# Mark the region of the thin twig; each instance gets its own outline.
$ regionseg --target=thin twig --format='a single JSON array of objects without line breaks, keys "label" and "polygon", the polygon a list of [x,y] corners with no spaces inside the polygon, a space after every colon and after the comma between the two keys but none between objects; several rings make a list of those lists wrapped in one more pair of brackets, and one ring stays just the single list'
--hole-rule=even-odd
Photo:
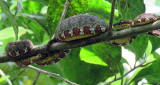
[{"label": "thin twig", "polygon": [[61,20],[60,21],[64,20],[65,16],[69,6],[70,0],[66,0],[65,5],[63,12],[61,16]]},{"label": "thin twig", "polygon": [[121,85],[123,85],[123,77],[121,80]]},{"label": "thin twig", "polygon": [[[41,72],[37,71],[37,74],[33,83],[33,85],[36,85],[36,83],[40,75],[40,73]],[[42,69],[42,66],[40,66],[39,69]]]},{"label": "thin twig", "polygon": [[49,75],[58,79],[65,82],[70,85],[79,85],[77,84],[65,79],[58,74],[53,73],[45,71],[46,70],[42,70],[33,66],[29,65],[27,67],[37,71],[41,73],[43,73]]},{"label": "thin twig", "polygon": [[19,76],[24,72],[25,72],[27,68],[24,68],[23,70],[18,73],[15,77],[11,79],[11,82],[14,82],[17,78]]},{"label": "thin twig", "polygon": [[[69,6],[70,0],[66,0],[63,12],[62,13],[61,18],[57,27],[55,28],[58,29],[59,29],[60,26],[65,17],[67,11]],[[53,39],[55,37],[53,36],[51,40],[47,43],[46,51],[47,53],[48,51],[49,55],[51,54],[49,53],[50,51],[50,45],[54,42],[56,41]],[[56,32],[56,31],[55,30],[55,32]]]},{"label": "thin twig", "polygon": [[64,21],[65,16],[69,6],[70,0],[66,0],[63,12],[62,13],[61,18],[58,25],[56,29],[58,29],[58,28],[60,25],[62,21],[63,19]]},{"label": "thin twig", "polygon": [[126,76],[137,68],[139,67],[143,67],[148,65],[156,61],[157,60],[153,61],[152,61],[148,63],[147,62],[144,66],[143,64],[145,63],[143,63],[135,67],[129,71],[124,75],[120,77],[109,82],[103,85],[107,85],[111,84],[111,83],[121,79]]},{"label": "thin twig", "polygon": [[142,64],[138,65],[137,67],[135,67],[129,71],[124,75],[120,77],[109,82],[103,85],[107,85],[111,84],[111,83],[121,79],[127,75],[131,72],[135,70],[136,68],[141,67],[142,67]]},{"label": "thin twig", "polygon": [[113,0],[112,5],[111,13],[109,25],[109,32],[108,30],[109,36],[112,36],[112,25],[114,16],[115,8],[116,0]]}]

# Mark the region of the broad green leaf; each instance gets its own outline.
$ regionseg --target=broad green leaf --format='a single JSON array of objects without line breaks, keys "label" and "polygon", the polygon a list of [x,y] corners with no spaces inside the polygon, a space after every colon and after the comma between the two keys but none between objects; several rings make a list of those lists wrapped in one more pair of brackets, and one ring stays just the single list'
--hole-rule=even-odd
[{"label": "broad green leaf", "polygon": [[144,54],[146,50],[148,43],[148,35],[142,34],[143,35],[139,35],[135,40],[136,41],[134,41],[130,44],[126,46],[124,46],[125,48],[132,52],[136,55],[136,61],[143,57]]},{"label": "broad green leaf", "polygon": [[160,47],[160,42],[159,44],[160,40],[160,39],[156,37],[150,36],[149,35],[149,39],[152,45],[152,52],[151,50],[152,53],[155,52],[156,49]]},{"label": "broad green leaf", "polygon": [[88,63],[101,65],[106,66],[108,65],[102,60],[100,60],[102,59],[97,56],[96,55],[93,50],[92,47],[93,46],[87,46],[82,48],[81,47],[80,55],[80,59]]},{"label": "broad green leaf", "polygon": [[[64,7],[65,3],[66,0],[50,0],[48,6],[47,17],[48,25],[49,29],[48,29],[50,33],[50,36],[52,36],[54,32],[54,31],[59,23],[59,21],[61,17]],[[68,17],[79,14],[83,14],[86,13],[88,4],[88,0],[71,0],[70,3],[69,7],[67,11],[66,17]]]},{"label": "broad green leaf", "polygon": [[[4,49],[7,43],[9,42],[13,42],[14,40],[14,32],[13,27],[8,27],[0,31],[0,41],[4,42],[3,43],[2,48]],[[18,36],[20,37],[27,32],[29,32],[31,31],[23,28],[24,27],[19,27],[19,31],[18,29],[19,33]],[[3,51],[4,53],[4,50]]]},{"label": "broad green leaf", "polygon": [[138,81],[144,78],[147,79],[148,82],[151,83],[160,83],[160,72],[158,67],[160,67],[160,58],[155,61],[157,62],[153,62],[153,63],[149,65],[144,67],[138,68],[134,74],[132,80],[131,78],[130,83],[134,81]]},{"label": "broad green leaf", "polygon": [[129,65],[128,61],[124,58],[122,57],[120,62],[123,63],[127,63]]},{"label": "broad green leaf", "polygon": [[37,14],[41,11],[42,7],[46,6],[40,3],[41,2],[36,2],[32,0],[27,0],[22,2],[23,6],[23,10],[21,10],[25,13],[33,13],[33,12]]},{"label": "broad green leaf", "polygon": [[130,1],[126,0],[117,0],[116,7],[118,9],[120,16],[119,21],[122,20],[130,20],[128,19],[134,20],[134,18],[140,14],[144,13],[145,11],[145,7],[144,0],[128,0]]},{"label": "broad green leaf", "polygon": [[[107,22],[109,22],[110,17],[111,13],[110,15],[111,9],[111,3],[108,2],[103,0],[88,0],[88,8],[87,12],[101,18]],[[119,12],[115,11],[115,16],[113,17],[118,17],[118,13]],[[116,22],[115,19],[114,22]]]},{"label": "broad green leaf", "polygon": [[148,44],[145,54],[146,52],[146,57],[148,57],[151,53],[152,49],[152,45],[150,41],[151,40],[148,40]]},{"label": "broad green leaf", "polygon": [[114,75],[114,74],[110,69],[109,67],[100,65],[90,64],[85,62],[81,60],[80,61],[79,55],[80,49],[78,48],[74,49],[71,52],[65,59],[60,62],[59,62],[63,71],[64,76],[71,81],[78,83],[76,84],[85,85],[97,85],[97,83],[102,82],[109,77]]},{"label": "broad green leaf", "polygon": [[0,0],[0,5],[2,9],[6,15],[10,23],[13,27],[15,34],[15,39],[17,42],[18,36],[18,27],[15,19],[12,15],[5,2],[6,1]]},{"label": "broad green leaf", "polygon": [[112,45],[108,43],[104,42],[96,44],[94,44],[92,46],[93,52],[96,53],[94,54],[100,58],[109,65],[110,69],[111,67],[113,71],[117,70],[119,62],[120,62],[121,58],[121,47]]},{"label": "broad green leaf", "polygon": [[[12,38],[10,37],[14,38],[14,32],[13,27],[8,27],[0,31],[0,40],[4,40],[8,38]],[[19,32],[18,36],[20,37],[21,36],[25,33],[29,31],[29,30],[22,28],[24,27],[19,27]]]}]

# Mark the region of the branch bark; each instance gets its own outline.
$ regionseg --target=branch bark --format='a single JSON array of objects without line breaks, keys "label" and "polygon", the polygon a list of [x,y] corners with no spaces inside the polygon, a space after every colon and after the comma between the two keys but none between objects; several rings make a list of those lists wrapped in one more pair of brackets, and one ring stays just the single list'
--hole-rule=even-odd
[{"label": "branch bark", "polygon": [[112,36],[112,25],[114,16],[115,8],[116,0],[113,0],[112,5],[111,14],[109,26],[109,30],[108,35],[111,36]]},{"label": "branch bark", "polygon": [[[84,39],[76,40],[77,41],[65,42],[60,42],[54,43],[52,44],[50,49],[53,50],[62,50],[74,48],[81,47],[97,43],[106,41],[115,39],[120,38],[127,36],[131,36],[136,35],[143,33],[145,33],[152,30],[160,29],[160,21],[156,21],[156,22],[149,24],[141,26],[129,28],[130,29],[126,29],[118,31],[113,31],[112,34],[114,34],[110,37],[108,37],[108,33],[107,32],[96,36]],[[12,61],[14,61],[18,59],[25,58],[26,56],[26,58],[30,57],[35,56],[38,54],[46,53],[45,48],[46,50],[46,44],[41,44],[43,45],[38,45],[34,46],[34,47],[29,53],[25,54],[22,56],[16,57],[12,57],[8,56],[4,53],[5,54],[0,54],[0,63]]]}]

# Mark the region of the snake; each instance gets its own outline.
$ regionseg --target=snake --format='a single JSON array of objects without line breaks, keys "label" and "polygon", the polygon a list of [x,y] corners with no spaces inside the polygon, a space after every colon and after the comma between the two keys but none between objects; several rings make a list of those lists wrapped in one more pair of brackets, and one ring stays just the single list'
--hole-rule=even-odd
[{"label": "snake", "polygon": [[[139,15],[133,20],[131,20],[121,21],[117,23],[113,24],[114,27],[116,31],[122,30],[123,29],[127,29],[133,27],[140,26],[155,22],[155,21],[160,20],[160,16],[153,13],[144,13]],[[111,43],[115,45],[119,45],[122,46],[127,45],[133,42],[133,41],[136,37],[137,35],[133,36],[129,36],[122,38],[116,39],[109,41]],[[155,36],[159,36],[160,34],[160,30],[152,30],[154,31],[150,31],[149,33],[155,35]]]},{"label": "snake", "polygon": [[[5,51],[8,56],[11,57],[16,57],[26,54],[30,51],[32,50],[30,49],[32,49],[34,45],[33,44],[30,40],[21,40],[23,41],[11,42],[7,43],[6,48],[5,46]],[[31,60],[33,60],[29,58],[27,59],[23,59],[22,57],[22,60],[17,60],[15,61],[18,66],[25,66],[31,64]]]},{"label": "snake", "polygon": [[[87,38],[96,36],[97,35],[108,31],[109,27],[108,23],[107,23],[103,20],[102,19],[92,15],[88,14],[78,14],[80,15],[75,15],[71,17],[67,18],[61,22],[57,29],[56,29],[54,34],[51,40],[48,42],[47,47],[49,49],[50,45],[55,42],[67,42],[75,40]],[[60,51],[52,52],[49,50],[51,52],[51,55],[45,54],[38,54],[38,55],[33,57],[20,60],[17,60],[16,63],[19,66],[25,66],[30,64],[35,63],[38,65],[43,65],[41,66],[47,65],[51,65],[51,64],[59,62],[61,60],[66,57],[66,56],[69,52],[69,50]],[[120,30],[125,29],[132,27],[139,26],[154,22],[160,19],[159,15],[154,14],[150,13],[146,13],[139,15],[134,19],[136,20],[119,21],[121,22],[116,23],[113,25],[116,30]],[[33,44],[30,40],[25,40],[21,41],[15,42],[10,42],[6,45],[5,50],[8,56],[13,57],[15,57],[23,55],[27,53],[32,49],[34,45]],[[111,43],[115,45],[121,45],[123,46],[128,44],[132,42],[136,37],[137,36],[128,36],[130,37],[119,38],[121,39],[116,39],[109,41]],[[154,35],[159,35],[153,31],[157,31],[158,30],[154,30],[149,32],[153,34]]]},{"label": "snake", "polygon": [[[151,23],[156,21],[159,20],[160,20],[160,15],[158,15],[154,13],[145,13],[138,15],[135,19],[135,20],[138,19],[146,17],[150,19],[150,21],[149,19],[147,23],[143,23],[146,24]],[[160,36],[160,29],[156,30],[153,30],[148,32],[148,34],[151,34],[159,38]]]}]

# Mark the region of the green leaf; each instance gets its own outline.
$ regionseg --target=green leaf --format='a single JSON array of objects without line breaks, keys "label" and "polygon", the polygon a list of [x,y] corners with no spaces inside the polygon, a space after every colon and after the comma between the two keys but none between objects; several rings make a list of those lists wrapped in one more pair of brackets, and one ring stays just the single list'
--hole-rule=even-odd
[{"label": "green leaf", "polygon": [[92,47],[93,46],[84,46],[86,47],[82,47],[80,53],[80,59],[88,63],[101,65],[106,66],[108,65],[102,60],[100,60],[102,59],[97,56],[96,55],[93,50]]},{"label": "green leaf", "polygon": [[[50,33],[50,36],[52,36],[54,32],[54,31],[59,23],[59,21],[61,17],[64,7],[65,3],[66,0],[50,0],[48,6],[47,17],[48,25],[49,29],[48,29]],[[83,14],[86,13],[88,4],[88,0],[71,0],[70,3],[69,7],[67,11],[66,17],[68,17],[79,14]]]},{"label": "green leaf", "polygon": [[38,13],[39,13],[42,8],[42,7],[46,6],[40,3],[41,2],[36,2],[32,0],[26,0],[28,1],[24,1],[22,2],[23,6],[23,10],[24,8],[23,12],[26,13],[33,13],[33,12],[37,14]]},{"label": "green leaf", "polygon": [[156,37],[150,36],[149,35],[149,39],[152,45],[152,53],[155,52],[156,49],[160,47],[160,42],[159,44],[160,40],[160,39]]},{"label": "green leaf", "polygon": [[150,41],[151,40],[148,40],[148,44],[145,54],[146,52],[146,57],[148,57],[151,53],[152,49],[152,45]]},{"label": "green leaf", "polygon": [[[109,22],[111,10],[111,3],[108,2],[103,0],[88,0],[88,8],[87,12],[101,18],[107,22]],[[114,15],[116,15],[113,17],[118,17],[118,13],[116,10]],[[116,20],[113,21],[116,22]]]},{"label": "green leaf", "polygon": [[[4,42],[3,43],[2,48],[4,49],[8,42],[13,42],[14,40],[14,32],[13,27],[8,27],[0,31],[0,41]],[[23,28],[24,27],[19,27],[19,31],[18,29],[19,33],[18,36],[20,37],[27,32],[29,32],[31,31]],[[4,53],[4,50],[3,51]]]},{"label": "green leaf", "polygon": [[85,85],[98,85],[96,84],[105,80],[109,77],[114,75],[114,74],[110,69],[109,67],[105,66],[92,64],[86,63],[85,62],[80,60],[79,55],[80,49],[78,48],[74,49],[73,49],[69,55],[64,59],[60,62],[59,62],[61,66],[61,69],[63,69],[63,73],[65,77],[65,78],[70,79],[68,80],[78,83],[76,84]]},{"label": "green leaf", "polygon": [[130,1],[126,0],[117,0],[116,7],[118,9],[120,16],[119,21],[122,20],[127,20],[131,19],[132,20],[137,16],[140,14],[144,13],[145,11],[145,7],[144,0],[128,0]]},{"label": "green leaf", "polygon": [[92,46],[92,48],[96,56],[98,56],[100,58],[110,66],[108,67],[111,67],[114,72],[116,70],[121,59],[121,47],[112,45],[108,43],[104,42],[96,44],[94,44]]},{"label": "green leaf", "polygon": [[160,67],[160,58],[155,61],[157,62],[154,62],[148,66],[147,66],[140,68],[137,69],[132,78],[130,81],[130,83],[134,81],[138,81],[144,78],[147,79],[148,82],[151,83],[160,83],[160,72],[158,67]]},{"label": "green leaf", "polygon": [[134,41],[130,44],[126,46],[124,46],[125,48],[132,52],[136,55],[136,61],[143,57],[144,54],[146,50],[148,43],[148,35],[142,34],[143,35],[139,35],[135,40],[136,41]]},{"label": "green leaf", "polygon": [[2,9],[6,15],[10,23],[13,27],[15,34],[15,40],[19,39],[18,38],[18,27],[16,21],[12,15],[5,2],[6,1],[0,0],[0,5]]}]

